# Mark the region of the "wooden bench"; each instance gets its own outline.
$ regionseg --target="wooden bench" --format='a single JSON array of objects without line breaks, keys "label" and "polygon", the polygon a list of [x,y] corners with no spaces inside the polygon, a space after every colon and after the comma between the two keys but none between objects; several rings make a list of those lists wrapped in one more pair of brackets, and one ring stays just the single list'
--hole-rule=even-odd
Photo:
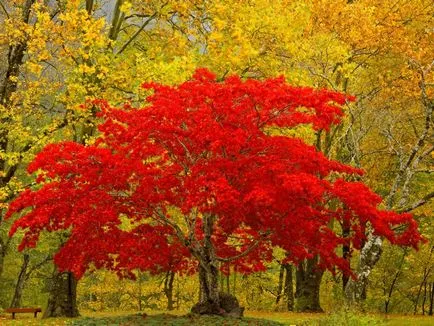
[{"label": "wooden bench", "polygon": [[4,310],[7,313],[12,313],[12,319],[15,319],[15,314],[18,313],[34,313],[34,317],[36,318],[38,312],[42,312],[41,308],[8,308]]}]

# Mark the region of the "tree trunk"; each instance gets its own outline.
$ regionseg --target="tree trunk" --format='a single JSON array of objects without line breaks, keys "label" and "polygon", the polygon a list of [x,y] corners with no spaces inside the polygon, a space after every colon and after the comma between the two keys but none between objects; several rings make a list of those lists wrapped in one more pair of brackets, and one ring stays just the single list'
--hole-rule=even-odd
[{"label": "tree trunk", "polygon": [[236,296],[236,292],[237,276],[237,265],[234,265],[233,280],[233,290],[232,294],[235,296]]},{"label": "tree trunk", "polygon": [[278,305],[280,301],[282,294],[283,287],[284,275],[285,269],[283,264],[281,264],[280,267],[279,276],[279,280],[277,290],[276,300],[275,304]]},{"label": "tree trunk", "polygon": [[[414,309],[414,314],[418,313],[417,312],[417,309],[421,293],[423,287],[426,283],[431,271],[431,268],[424,267],[423,277],[422,280],[419,286],[418,292],[414,303],[415,304]],[[431,253],[434,252],[431,249]],[[431,254],[430,253],[430,258],[431,256]],[[434,247],[432,248],[433,250],[434,248]]]},{"label": "tree trunk", "polygon": [[425,306],[427,295],[427,282],[425,282],[424,285],[424,293],[422,303],[422,315],[425,315]]},{"label": "tree trunk", "polygon": [[202,227],[204,235],[203,245],[197,253],[196,257],[199,261],[199,274],[200,290],[199,303],[193,306],[191,310],[194,313],[203,314],[226,315],[236,317],[242,317],[244,309],[240,307],[237,299],[229,294],[219,293],[219,276],[218,263],[214,246],[212,242],[212,238],[214,222],[214,216],[210,215],[205,215],[203,219],[203,225]]},{"label": "tree trunk", "polygon": [[[6,255],[7,248],[5,243],[1,237],[1,234],[0,237],[0,278],[2,274],[4,269],[4,259]],[[1,224],[1,219],[0,222]]]},{"label": "tree trunk", "polygon": [[218,266],[216,258],[215,249],[211,238],[213,231],[214,218],[210,215],[205,215],[203,219],[204,244],[200,253],[199,262],[199,271],[200,293],[200,300],[199,304],[207,308],[200,314],[221,314],[220,302],[218,286],[218,279],[219,275],[217,266]]},{"label": "tree trunk", "polygon": [[[10,45],[8,49],[6,70],[4,74],[4,77],[0,85],[0,105],[8,109],[11,104],[12,94],[17,90],[17,79],[19,75],[20,69],[23,64],[24,55],[27,48],[27,39],[26,39],[14,45]],[[28,24],[29,22],[31,12],[31,8],[35,0],[26,0],[23,5],[22,14],[22,20],[23,24]],[[7,127],[0,130],[0,148],[3,152],[7,152],[8,142],[9,130]],[[0,158],[0,171],[5,173],[6,164],[6,160]],[[1,119],[1,123],[6,126],[10,120],[9,116]],[[7,182],[5,176],[1,176],[1,186],[4,186]]]},{"label": "tree trunk", "polygon": [[345,290],[345,296],[349,303],[355,303],[363,301],[366,297],[366,293],[368,282],[368,278],[373,268],[380,258],[382,251],[382,241],[381,237],[374,235],[371,232],[368,236],[367,240],[360,253],[359,262],[356,272],[356,279],[349,279],[346,285]]},{"label": "tree trunk", "polygon": [[407,250],[404,250],[403,254],[396,272],[390,286],[388,290],[387,295],[385,302],[385,311],[386,315],[389,312],[390,304],[392,297],[392,295],[395,289],[396,284],[402,272],[402,269],[404,264],[405,258],[407,255]]},{"label": "tree trunk", "polygon": [[[17,89],[17,81],[20,71],[20,69],[24,62],[24,58],[27,47],[27,38],[16,44],[8,46],[7,57],[2,59],[6,64],[4,75],[2,72],[2,79],[0,82],[0,105],[9,111],[12,100],[12,95]],[[0,174],[3,174],[0,178],[0,189],[4,188],[15,174],[18,164],[7,166],[6,161],[3,157],[0,160]],[[6,116],[1,118],[0,122],[2,126],[0,130],[0,151],[6,154],[9,143],[9,129],[8,125],[10,118]],[[22,5],[22,24],[28,24],[30,20],[31,10],[33,4],[36,0],[26,0]],[[2,275],[4,267],[4,259],[8,247],[9,241],[4,242],[3,238],[0,238],[0,275]],[[3,211],[0,209],[0,222],[2,222],[3,216]],[[3,199],[3,203],[7,201]]]},{"label": "tree trunk", "polygon": [[429,294],[430,303],[428,315],[431,316],[433,316],[434,297],[434,282],[431,282],[430,287],[430,296]]},{"label": "tree trunk", "polygon": [[[342,258],[346,260],[350,263],[350,254],[351,248],[349,244],[344,244],[342,247]],[[348,238],[350,234],[350,227],[349,223],[344,223],[342,230],[342,234],[343,238]],[[346,286],[349,280],[349,275],[343,272],[342,276],[342,280],[343,290],[345,291]]]},{"label": "tree trunk", "polygon": [[228,272],[226,276],[226,293],[230,294],[230,274],[231,276],[230,269],[230,265],[228,265]]},{"label": "tree trunk", "polygon": [[175,272],[171,271],[167,272],[164,284],[164,292],[167,299],[167,310],[171,311],[172,310],[174,309],[173,292],[173,285],[175,276]]},{"label": "tree trunk", "polygon": [[207,302],[218,307],[220,302],[219,302],[218,279],[218,271],[216,267],[210,266],[206,269],[201,265],[199,268],[200,293],[200,302],[203,303]]},{"label": "tree trunk", "polygon": [[287,305],[287,310],[290,311],[294,311],[294,299],[293,282],[293,278],[292,265],[288,264],[284,264],[283,266],[284,266],[286,273],[285,281],[284,286],[284,297],[286,301]]},{"label": "tree trunk", "polygon": [[15,288],[14,296],[13,296],[10,307],[12,308],[16,308],[21,306],[21,303],[22,295],[25,283],[27,279],[27,270],[30,259],[30,258],[29,254],[24,254],[23,257],[23,263],[21,267],[20,272],[18,276],[17,281]]},{"label": "tree trunk", "polygon": [[180,308],[181,301],[180,296],[180,279],[178,278],[177,282],[176,299],[176,309],[179,310]]},{"label": "tree trunk", "polygon": [[[224,292],[224,273],[220,272],[220,292]],[[220,264],[220,268],[221,268],[220,270],[222,270],[222,267],[223,264]]]},{"label": "tree trunk", "polygon": [[65,272],[61,273],[55,270],[52,278],[50,286],[50,290],[47,308],[44,313],[43,318],[54,317],[78,317],[79,315],[76,300],[77,281],[74,276],[71,272]]},{"label": "tree trunk", "polygon": [[220,306],[220,295],[218,289],[218,270],[209,266],[207,271],[203,266],[199,266],[199,272],[200,292],[199,305],[203,306],[202,310],[198,313],[203,314],[221,314],[222,312]]},{"label": "tree trunk", "polygon": [[142,289],[143,277],[140,271],[138,274],[138,294],[137,299],[138,307],[138,311],[142,311],[143,310],[142,305]]},{"label": "tree trunk", "polygon": [[[4,257],[3,252],[0,251],[0,278],[2,274],[4,269]],[[0,249],[1,251],[1,247]]]},{"label": "tree trunk", "polygon": [[321,307],[319,298],[321,281],[324,271],[318,267],[318,257],[307,260],[303,263],[298,266],[296,273],[296,280],[295,307],[297,311],[302,312],[323,312]]}]

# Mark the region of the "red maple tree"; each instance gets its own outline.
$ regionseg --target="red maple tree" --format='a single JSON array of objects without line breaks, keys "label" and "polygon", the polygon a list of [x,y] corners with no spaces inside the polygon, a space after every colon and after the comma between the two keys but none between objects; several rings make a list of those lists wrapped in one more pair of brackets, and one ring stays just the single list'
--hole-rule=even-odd
[{"label": "red maple tree", "polygon": [[[240,264],[238,270],[260,270],[264,268],[263,262],[270,259],[272,246],[279,246],[288,253],[288,260],[296,264],[305,259],[319,255],[324,268],[338,267],[348,273],[348,261],[337,255],[337,248],[345,244],[360,248],[368,227],[395,244],[416,246],[421,239],[412,215],[377,209],[382,199],[361,182],[346,181],[345,175],[362,174],[360,170],[329,159],[299,138],[272,134],[272,128],[289,128],[308,123],[316,130],[329,129],[331,125],[340,123],[343,114],[342,105],[354,98],[332,91],[289,86],[282,78],[243,81],[234,75],[219,83],[209,70],[199,69],[191,80],[176,86],[149,83],[142,86],[154,91],[145,107],[138,109],[127,106],[121,109],[113,109],[104,101],[97,101],[104,121],[99,127],[101,135],[96,144],[87,146],[72,142],[64,142],[47,146],[35,159],[28,169],[29,173],[39,171],[38,189],[24,191],[10,206],[7,216],[22,212],[10,231],[11,236],[19,229],[26,230],[19,249],[35,246],[41,231],[69,230],[69,239],[56,255],[55,261],[60,269],[72,271],[80,278],[92,263],[96,268],[107,268],[129,276],[135,268],[157,272],[165,270],[189,270],[193,260],[199,273],[202,301],[211,303],[209,312],[219,312],[218,267],[220,263]],[[351,234],[343,239],[330,226],[332,220],[351,226]],[[398,234],[393,231],[398,224],[407,226]]]}]

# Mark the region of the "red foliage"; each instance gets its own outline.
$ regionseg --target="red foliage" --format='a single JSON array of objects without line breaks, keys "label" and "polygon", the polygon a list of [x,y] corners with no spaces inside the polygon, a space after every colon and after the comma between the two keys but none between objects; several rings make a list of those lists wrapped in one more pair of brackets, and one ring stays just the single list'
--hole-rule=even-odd
[{"label": "red foliage", "polygon": [[[113,109],[104,101],[98,101],[105,122],[99,128],[102,135],[94,146],[85,146],[71,142],[48,145],[35,159],[28,172],[43,171],[38,180],[41,184],[40,189],[24,191],[10,206],[8,216],[29,207],[13,225],[10,235],[20,228],[26,231],[20,249],[34,246],[41,231],[69,230],[71,236],[54,259],[61,269],[73,271],[79,278],[91,264],[116,270],[120,275],[127,275],[135,268],[157,272],[170,269],[178,271],[188,271],[195,246],[203,245],[202,216],[210,214],[216,217],[212,240],[218,256],[223,259],[238,255],[260,239],[259,245],[247,255],[236,260],[238,270],[246,272],[264,269],[263,262],[270,259],[272,246],[279,246],[289,253],[289,260],[295,263],[320,254],[323,267],[330,268],[336,266],[348,272],[347,261],[339,257],[336,249],[344,243],[352,243],[358,249],[365,238],[365,227],[369,221],[378,234],[397,244],[416,246],[421,239],[411,215],[379,210],[381,198],[361,183],[343,180],[344,174],[362,174],[359,170],[329,159],[299,138],[269,135],[269,127],[291,127],[310,123],[315,130],[329,129],[332,124],[338,124],[343,114],[341,105],[353,99],[336,92],[289,86],[282,78],[243,81],[234,76],[218,83],[208,70],[199,69],[193,79],[175,87],[149,83],[142,86],[155,92],[148,99],[149,105],[140,109],[131,108]],[[329,227],[331,219],[351,226],[350,238],[343,239]],[[407,224],[406,230],[400,234],[393,233],[393,226]]]}]

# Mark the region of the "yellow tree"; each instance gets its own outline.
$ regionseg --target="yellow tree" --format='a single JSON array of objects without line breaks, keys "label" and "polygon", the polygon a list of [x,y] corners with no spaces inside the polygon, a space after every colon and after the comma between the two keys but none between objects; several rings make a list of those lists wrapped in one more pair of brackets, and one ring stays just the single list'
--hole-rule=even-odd
[{"label": "yellow tree", "polygon": [[[384,206],[404,211],[411,211],[425,204],[434,197],[434,191],[417,192],[417,176],[429,163],[430,155],[433,151],[431,136],[433,131],[433,93],[432,89],[434,44],[432,36],[433,32],[432,2],[424,0],[410,1],[387,1],[367,0],[330,2],[318,0],[315,4],[320,29],[335,33],[338,38],[350,46],[352,55],[348,58],[356,67],[344,75],[349,84],[349,91],[359,96],[359,115],[352,115],[360,129],[370,130],[358,135],[365,140],[356,142],[353,155],[357,163],[368,166],[374,162],[377,166],[369,170],[368,178],[377,183],[378,187],[387,198]],[[382,239],[371,233],[362,250],[357,268],[357,280],[349,280],[345,290],[348,299],[357,301],[366,297],[366,288],[369,274],[381,255]],[[356,72],[358,77],[353,83],[352,78]],[[351,133],[357,136],[357,132],[352,128]]]}]

